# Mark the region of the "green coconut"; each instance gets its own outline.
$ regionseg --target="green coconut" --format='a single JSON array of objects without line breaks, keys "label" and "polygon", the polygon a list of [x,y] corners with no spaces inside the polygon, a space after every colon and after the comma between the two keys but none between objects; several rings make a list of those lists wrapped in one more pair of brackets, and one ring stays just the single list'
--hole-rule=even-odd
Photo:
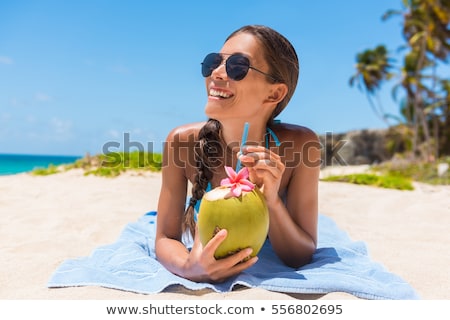
[{"label": "green coconut", "polygon": [[204,194],[199,210],[198,221],[198,230],[201,243],[204,245],[218,232],[222,229],[226,229],[228,234],[226,238],[217,249],[214,255],[216,259],[224,258],[250,246],[253,250],[251,257],[256,256],[259,252],[263,245],[267,236],[269,225],[269,213],[264,196],[257,187],[248,192],[242,192],[239,197],[230,196],[230,187],[220,186]]}]

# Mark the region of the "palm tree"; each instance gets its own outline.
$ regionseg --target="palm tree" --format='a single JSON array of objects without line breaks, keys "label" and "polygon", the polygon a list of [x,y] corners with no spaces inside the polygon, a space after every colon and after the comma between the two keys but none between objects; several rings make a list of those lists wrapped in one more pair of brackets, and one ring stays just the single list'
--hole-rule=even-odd
[{"label": "palm tree", "polygon": [[[373,49],[369,49],[357,54],[356,59],[356,73],[350,78],[349,83],[351,87],[356,83],[358,88],[365,93],[372,109],[377,116],[384,121],[387,122],[387,118],[377,93],[384,81],[389,79],[391,76],[390,70],[392,69],[391,60],[388,55],[388,51],[384,45],[379,45]],[[377,100],[377,105],[372,101],[374,96]]]},{"label": "palm tree", "polygon": [[[387,11],[382,18],[384,20],[395,15],[401,16],[403,20],[402,34],[406,42],[404,47],[407,51],[404,56],[403,65],[397,74],[391,73],[392,66],[385,47],[379,46],[372,50],[365,50],[357,55],[356,72],[350,79],[350,85],[357,83],[359,89],[365,92],[372,108],[377,115],[385,121],[391,116],[385,114],[380,103],[376,106],[373,100],[374,95],[378,100],[378,92],[383,82],[395,75],[400,79],[393,91],[395,97],[398,89],[404,89],[405,97],[401,107],[401,111],[408,125],[413,131],[413,139],[412,143],[414,155],[421,154],[425,159],[430,160],[432,155],[438,156],[438,150],[444,150],[446,154],[450,154],[450,148],[442,148],[442,142],[450,145],[450,129],[448,129],[450,121],[450,111],[448,93],[450,80],[437,77],[436,70],[439,63],[447,63],[450,52],[450,0],[402,0],[403,10],[399,11],[391,10]],[[434,139],[431,138],[433,132]]]},{"label": "palm tree", "polygon": [[440,81],[440,85],[442,94],[437,100],[435,104],[437,111],[437,116],[440,120],[437,125],[439,128],[440,135],[437,138],[439,143],[440,153],[448,155],[450,154],[450,79],[444,79]]},{"label": "palm tree", "polygon": [[[439,80],[436,75],[436,66],[438,61],[446,61],[450,50],[450,45],[448,41],[450,34],[448,27],[450,19],[450,0],[403,0],[404,12],[390,10],[384,15],[383,20],[392,16],[401,14],[404,20],[402,33],[406,41],[409,52],[405,57],[401,80],[401,85],[405,90],[407,99],[412,109],[410,120],[414,130],[413,149],[416,153],[419,143],[419,131],[422,132],[425,145],[424,153],[427,160],[433,154],[437,156],[438,145],[432,152],[433,142],[430,135],[429,123],[437,120],[436,110],[438,110],[436,101],[437,97],[435,93],[437,84]],[[432,75],[425,73],[432,66]],[[435,125],[433,129],[438,130],[439,126]],[[431,79],[431,88],[427,87]],[[439,139],[434,138],[437,145]],[[435,137],[440,135],[435,131]]]}]

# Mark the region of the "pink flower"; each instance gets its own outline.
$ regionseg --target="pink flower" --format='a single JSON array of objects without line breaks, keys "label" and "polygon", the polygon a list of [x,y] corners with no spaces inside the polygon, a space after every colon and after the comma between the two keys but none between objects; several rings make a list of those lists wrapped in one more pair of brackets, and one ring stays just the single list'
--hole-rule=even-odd
[{"label": "pink flower", "polygon": [[243,191],[247,192],[254,189],[254,184],[248,180],[249,175],[247,167],[242,168],[237,174],[231,167],[225,166],[225,170],[228,177],[222,180],[220,184],[221,186],[230,187],[231,189],[231,195],[229,196],[239,197]]}]

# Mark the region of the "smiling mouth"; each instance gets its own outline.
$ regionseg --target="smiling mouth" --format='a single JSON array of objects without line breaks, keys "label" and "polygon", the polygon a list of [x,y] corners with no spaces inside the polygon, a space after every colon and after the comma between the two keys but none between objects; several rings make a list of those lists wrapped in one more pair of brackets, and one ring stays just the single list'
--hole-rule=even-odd
[{"label": "smiling mouth", "polygon": [[210,89],[209,92],[209,96],[217,98],[227,99],[233,96],[233,94],[228,92],[223,91],[214,89]]}]

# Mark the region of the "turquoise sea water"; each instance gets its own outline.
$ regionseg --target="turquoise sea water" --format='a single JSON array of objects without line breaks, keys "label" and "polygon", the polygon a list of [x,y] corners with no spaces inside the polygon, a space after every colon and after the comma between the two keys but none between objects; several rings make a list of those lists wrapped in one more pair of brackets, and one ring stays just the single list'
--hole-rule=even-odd
[{"label": "turquoise sea water", "polygon": [[20,173],[27,172],[31,171],[36,168],[47,168],[50,164],[57,165],[66,164],[74,162],[82,156],[65,156],[43,155],[4,154],[0,154],[0,175],[7,175]]}]

